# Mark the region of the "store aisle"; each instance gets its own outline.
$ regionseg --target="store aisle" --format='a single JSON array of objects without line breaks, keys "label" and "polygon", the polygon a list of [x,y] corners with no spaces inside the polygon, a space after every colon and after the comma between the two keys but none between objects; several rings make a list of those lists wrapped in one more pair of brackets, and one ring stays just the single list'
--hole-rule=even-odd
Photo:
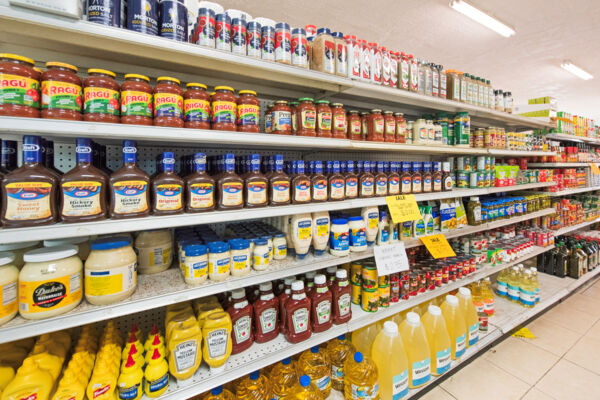
[{"label": "store aisle", "polygon": [[421,398],[423,400],[478,400],[482,398],[489,400],[510,400],[514,399],[533,400],[586,400],[599,397],[600,389],[600,294],[600,278],[596,278],[581,288],[574,294],[526,326],[536,339],[509,337],[493,347]]}]

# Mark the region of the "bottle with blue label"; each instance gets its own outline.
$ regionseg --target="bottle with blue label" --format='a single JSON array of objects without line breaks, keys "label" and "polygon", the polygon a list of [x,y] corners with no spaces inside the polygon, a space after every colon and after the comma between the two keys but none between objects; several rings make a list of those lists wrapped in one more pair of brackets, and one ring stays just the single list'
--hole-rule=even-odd
[{"label": "bottle with blue label", "polygon": [[307,203],[311,202],[312,199],[311,194],[311,181],[305,173],[305,165],[303,160],[292,161],[293,176],[292,181],[292,203],[296,204]]},{"label": "bottle with blue label", "polygon": [[345,181],[345,198],[349,199],[358,198],[358,177],[355,172],[354,161],[350,160],[342,163],[343,173]]},{"label": "bottle with blue label", "polygon": [[378,161],[376,164],[376,173],[374,178],[375,184],[375,196],[386,196],[388,193],[388,176],[385,172],[384,162]]},{"label": "bottle with blue label", "polygon": [[373,197],[375,192],[375,178],[371,171],[371,161],[363,161],[365,162],[358,161],[356,165],[362,166],[362,170],[359,175],[358,179],[359,185],[359,197],[364,198],[369,197]]},{"label": "bottle with blue label", "polygon": [[323,173],[323,165],[322,161],[311,161],[309,165],[312,167],[311,175],[312,199],[313,202],[323,202],[328,200],[328,181],[327,177]]},{"label": "bottle with blue label", "polygon": [[283,155],[277,154],[269,158],[269,167],[270,171],[266,174],[269,184],[269,204],[272,206],[285,205],[290,204],[290,194],[291,190],[290,185],[290,178],[283,170]]},{"label": "bottle with blue label", "polygon": [[390,224],[388,215],[386,211],[380,211],[379,216],[379,221],[377,239],[377,245],[384,245],[389,244],[391,239]]},{"label": "bottle with blue label", "polygon": [[327,161],[328,173],[328,187],[329,195],[328,197],[330,201],[345,200],[345,180],[344,176],[340,173],[340,161]]},{"label": "bottle with blue label", "polygon": [[161,158],[162,172],[155,177],[152,182],[152,192],[153,194],[152,215],[173,215],[183,213],[183,195],[184,181],[174,172],[175,160],[173,152],[163,152]]}]

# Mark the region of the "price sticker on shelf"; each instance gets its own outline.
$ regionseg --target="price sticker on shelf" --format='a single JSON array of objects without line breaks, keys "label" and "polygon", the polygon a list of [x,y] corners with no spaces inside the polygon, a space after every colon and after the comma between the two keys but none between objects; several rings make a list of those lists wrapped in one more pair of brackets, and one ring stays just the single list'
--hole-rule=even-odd
[{"label": "price sticker on shelf", "polygon": [[423,243],[426,247],[432,256],[432,257],[436,259],[448,257],[452,257],[456,256],[454,251],[443,234],[436,234],[434,235],[425,236],[420,238]]},{"label": "price sticker on shelf", "polygon": [[600,169],[596,163],[590,163],[591,170],[593,174],[598,175],[600,174]]},{"label": "price sticker on shelf", "polygon": [[398,272],[409,270],[409,264],[404,244],[402,241],[397,243],[374,247],[374,255],[379,276],[387,275]]},{"label": "price sticker on shelf", "polygon": [[392,219],[395,224],[408,221],[413,221],[422,218],[414,195],[410,194],[411,195],[406,195],[386,196],[386,202]]}]

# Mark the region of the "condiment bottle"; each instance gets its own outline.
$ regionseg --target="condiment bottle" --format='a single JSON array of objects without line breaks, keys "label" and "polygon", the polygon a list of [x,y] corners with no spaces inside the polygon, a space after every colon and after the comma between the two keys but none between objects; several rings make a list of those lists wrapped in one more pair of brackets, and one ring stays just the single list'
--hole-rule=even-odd
[{"label": "condiment bottle", "polygon": [[450,174],[450,163],[448,162],[443,162],[442,167],[442,190],[445,191],[451,191],[453,188],[453,182],[452,178]]},{"label": "condiment bottle", "polygon": [[431,171],[432,167],[431,162],[424,162],[423,164],[422,185],[422,192],[425,193],[429,193],[433,191],[432,182],[432,175]]},{"label": "condiment bottle", "polygon": [[25,135],[23,139],[23,165],[8,174],[1,180],[2,196],[2,205],[1,222],[4,227],[24,227],[51,224],[57,221],[56,199],[56,191],[58,187],[58,182],[54,173],[41,164],[41,138],[37,136]]},{"label": "condiment bottle", "polygon": [[316,134],[317,137],[323,137],[332,138],[332,110],[329,105],[329,101],[325,100],[319,100],[315,102],[317,115]]},{"label": "condiment bottle", "polygon": [[390,164],[390,170],[388,174],[388,195],[396,195],[400,193],[400,176],[398,172],[398,162],[393,162],[393,160]]},{"label": "condiment bottle", "polygon": [[279,308],[280,324],[279,322],[280,329],[279,329],[282,334],[286,334],[287,329],[286,324],[287,319],[286,316],[286,308],[285,308],[287,300],[291,297],[291,284],[295,281],[295,277],[288,277],[284,279],[284,289],[282,293],[278,296]]},{"label": "condiment bottle", "polygon": [[40,114],[39,108],[40,102],[39,90],[40,86],[40,72],[36,69],[34,60],[18,55],[6,53],[0,53],[0,73],[5,77],[10,77],[14,79],[4,79],[0,85],[0,91],[7,93],[14,93],[11,97],[5,95],[0,102],[0,115],[7,116],[13,116],[39,118]]},{"label": "condiment bottle", "polygon": [[433,167],[434,171],[432,175],[432,188],[433,192],[438,192],[442,191],[442,177],[441,166],[441,162],[433,162]]},{"label": "condiment bottle", "polygon": [[162,161],[161,159],[163,171],[152,180],[152,215],[171,215],[183,213],[183,192],[184,182],[182,178],[177,175],[174,171],[175,160],[173,152],[162,152]]},{"label": "condiment bottle", "polygon": [[291,343],[298,343],[309,338],[311,336],[312,332],[310,321],[310,316],[311,302],[304,290],[304,283],[301,281],[294,281],[291,288],[292,292],[291,298],[290,298],[285,302],[286,324],[286,338]]},{"label": "condiment bottle", "polygon": [[345,198],[349,199],[358,198],[358,176],[354,172],[354,161],[350,160],[346,162],[346,166],[344,174],[345,184]]},{"label": "condiment bottle", "polygon": [[326,331],[332,326],[333,322],[331,317],[332,307],[332,295],[327,284],[326,276],[322,274],[317,274],[314,279],[314,289],[312,290],[310,295],[311,299],[311,322],[312,330],[316,333]]},{"label": "condiment bottle", "polygon": [[347,139],[347,122],[346,113],[343,108],[343,104],[339,103],[331,103],[332,117],[332,138]]},{"label": "condiment bottle", "polygon": [[332,168],[328,178],[328,187],[329,193],[328,197],[330,201],[340,200],[344,200],[345,196],[345,178],[340,172],[340,166],[339,161],[332,161]]},{"label": "condiment bottle", "polygon": [[206,90],[207,89],[206,85],[199,83],[187,83],[185,92],[183,96],[184,100],[184,125],[187,128],[202,129],[210,129],[210,97]]},{"label": "condiment bottle", "polygon": [[363,161],[364,168],[363,172],[359,174],[358,178],[359,186],[359,198],[372,197],[374,194],[374,188],[375,178],[371,172],[370,163],[369,161]]},{"label": "condiment bottle", "polygon": [[184,128],[183,99],[183,89],[181,89],[179,79],[171,77],[157,77],[157,84],[154,89],[154,125],[169,127],[177,127]]},{"label": "condiment bottle", "polygon": [[194,213],[214,210],[215,206],[214,198],[215,194],[214,186],[216,182],[206,172],[206,155],[203,153],[194,153],[193,164],[194,171],[185,177],[186,197],[186,212]]},{"label": "condiment bottle", "polygon": [[227,311],[231,319],[233,328],[232,331],[232,354],[237,354],[247,349],[252,345],[253,341],[252,319],[253,309],[246,298],[245,291],[243,288],[234,290],[231,294],[232,302],[227,309]]},{"label": "condiment bottle", "polygon": [[377,167],[377,172],[374,179],[375,183],[374,185],[375,189],[375,196],[386,196],[388,193],[388,177],[384,169],[384,164],[382,161],[378,161],[376,165]]},{"label": "condiment bottle", "polygon": [[291,186],[292,184],[292,203],[296,204],[303,203],[307,203],[311,202],[311,181],[308,177],[304,172],[304,161],[299,160],[294,162],[296,165],[297,173],[293,176]]},{"label": "condiment bottle", "polygon": [[339,268],[335,274],[335,278],[332,289],[333,307],[333,321],[336,325],[347,322],[352,318],[351,299],[351,288],[348,279],[346,270]]},{"label": "condiment bottle", "polygon": [[108,176],[103,172],[92,165],[92,155],[91,140],[84,138],[76,138],[76,166],[71,170],[62,176],[60,180],[60,204],[59,209],[60,219],[64,222],[74,222],[95,221],[107,218],[107,198],[106,194],[107,190]]},{"label": "condiment bottle", "polygon": [[409,162],[402,162],[402,172],[400,176],[401,188],[401,193],[404,194],[408,194],[412,192],[412,175],[410,171],[411,169],[411,163]]},{"label": "condiment bottle", "polygon": [[312,199],[313,202],[323,202],[328,200],[328,180],[323,173],[323,166],[322,161],[314,161],[314,173],[311,175]]},{"label": "condiment bottle", "polygon": [[299,98],[299,103],[296,109],[297,128],[296,135],[301,136],[309,136],[313,137],[316,136],[316,129],[317,111],[312,98]]},{"label": "condiment bottle", "polygon": [[268,196],[267,185],[267,179],[260,171],[260,154],[252,154],[249,159],[249,168],[247,173],[242,176],[244,180],[246,190],[245,191],[245,206],[249,208],[263,207],[267,205]]},{"label": "condiment bottle", "polygon": [[422,187],[421,162],[412,162],[412,172],[411,181],[412,179],[411,188],[411,193],[421,193],[423,188]]},{"label": "condiment bottle", "polygon": [[235,157],[233,153],[228,153],[223,156],[223,164],[224,170],[219,174],[217,183],[218,193],[218,209],[239,209],[243,207],[244,203],[243,189],[244,185],[244,181],[234,172],[235,168]]},{"label": "condiment bottle", "polygon": [[258,343],[264,343],[274,339],[279,335],[279,299],[273,294],[271,282],[264,282],[259,285],[260,295],[259,299],[253,303],[253,307],[255,328],[254,331],[254,340]]}]

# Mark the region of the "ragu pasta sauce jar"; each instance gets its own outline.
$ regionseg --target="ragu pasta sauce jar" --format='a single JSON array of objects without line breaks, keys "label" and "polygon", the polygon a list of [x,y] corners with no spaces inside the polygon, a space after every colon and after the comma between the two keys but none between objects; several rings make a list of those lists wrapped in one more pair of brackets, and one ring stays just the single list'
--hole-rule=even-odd
[{"label": "ragu pasta sauce jar", "polygon": [[210,129],[210,97],[206,91],[206,85],[199,83],[187,83],[186,87],[187,89],[183,95],[184,101],[184,127],[198,129]]},{"label": "ragu pasta sauce jar", "polygon": [[3,53],[0,56],[0,115],[6,116],[27,117],[39,118],[40,114],[39,109],[40,101],[39,94],[40,82],[40,73],[34,69],[34,60],[13,54]]},{"label": "ragu pasta sauce jar", "polygon": [[184,127],[183,112],[183,90],[181,89],[179,79],[171,77],[158,77],[157,84],[154,89],[154,126],[176,127],[180,128]]},{"label": "ragu pasta sauce jar", "polygon": [[237,100],[237,130],[241,132],[250,132],[259,133],[260,131],[259,121],[260,109],[260,103],[256,95],[256,92],[251,90],[239,90],[239,96]]},{"label": "ragu pasta sauce jar", "polygon": [[215,92],[212,96],[211,111],[212,117],[212,121],[211,125],[212,129],[217,130],[236,131],[237,107],[237,99],[234,93],[234,89],[226,86],[215,86]]},{"label": "ragu pasta sauce jar", "polygon": [[121,86],[121,123],[127,124],[153,125],[153,90],[149,83],[149,79],[147,76],[135,74],[125,74],[125,81]]},{"label": "ragu pasta sauce jar", "polygon": [[41,93],[42,118],[74,120],[82,120],[81,110],[82,108],[82,84],[81,80],[77,75],[77,67],[72,65],[58,62],[46,62],[47,70],[42,74]]},{"label": "ragu pasta sauce jar", "polygon": [[114,72],[101,69],[88,69],[89,76],[85,79],[83,91],[84,95],[83,112],[85,121],[99,122],[120,123],[120,86],[115,79],[116,76]]}]

